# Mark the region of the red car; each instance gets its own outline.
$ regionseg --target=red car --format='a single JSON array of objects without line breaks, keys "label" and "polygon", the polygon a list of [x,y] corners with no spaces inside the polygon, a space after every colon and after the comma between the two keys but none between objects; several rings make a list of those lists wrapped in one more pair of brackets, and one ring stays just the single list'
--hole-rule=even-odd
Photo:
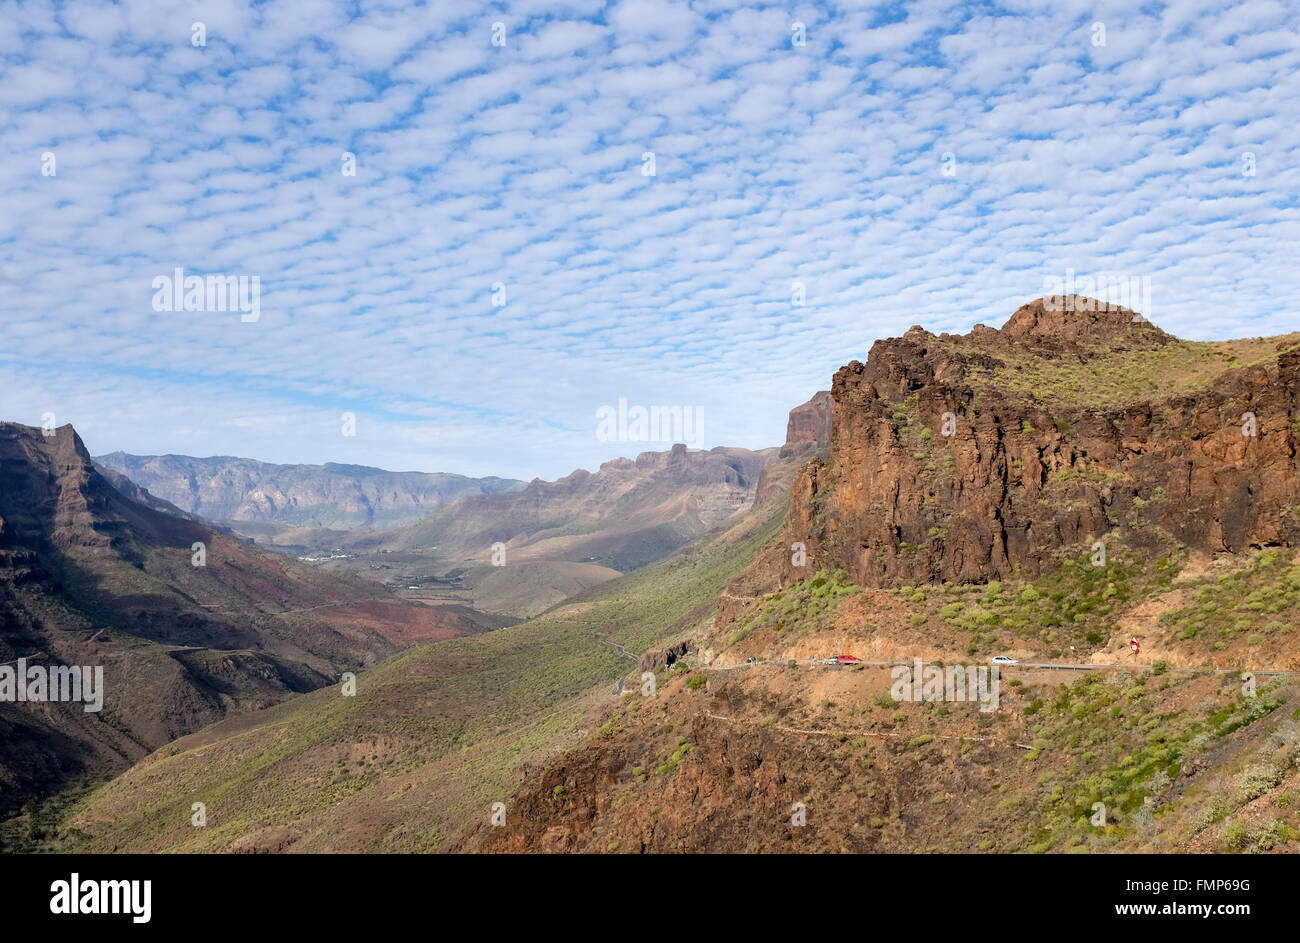
[{"label": "red car", "polygon": [[862,660],[854,656],[846,654],[840,654],[835,657],[836,662],[840,664],[858,664],[862,663]]}]

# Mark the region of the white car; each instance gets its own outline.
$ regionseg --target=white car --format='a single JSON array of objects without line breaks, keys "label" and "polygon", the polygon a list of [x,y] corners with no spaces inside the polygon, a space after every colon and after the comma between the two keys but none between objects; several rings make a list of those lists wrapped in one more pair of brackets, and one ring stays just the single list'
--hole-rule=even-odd
[{"label": "white car", "polygon": [[994,666],[1014,666],[1018,665],[1018,661],[1007,656],[1001,655],[991,658],[991,664]]}]

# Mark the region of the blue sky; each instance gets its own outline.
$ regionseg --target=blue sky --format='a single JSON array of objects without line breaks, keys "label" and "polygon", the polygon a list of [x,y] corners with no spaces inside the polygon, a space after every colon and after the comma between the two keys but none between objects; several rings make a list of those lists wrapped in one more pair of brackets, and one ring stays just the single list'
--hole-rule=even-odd
[{"label": "blue sky", "polygon": [[[789,409],[825,387],[836,368],[917,322],[938,333],[1000,323],[1067,270],[1150,278],[1153,321],[1192,340],[1279,333],[1300,328],[1300,69],[1297,5],[1276,3],[738,4],[653,1],[494,4],[142,3],[0,4],[0,418],[38,425],[44,413],[75,425],[93,452],[234,454],[281,462],[355,462],[391,468],[549,478],[666,444],[598,440],[596,410],[619,402],[699,409],[705,447],[779,445]],[[155,311],[152,281],[175,269],[260,278],[260,319],[250,324],[231,311]],[[341,413],[356,414],[356,436],[342,435]],[[342,173],[344,151],[356,155],[356,176]],[[206,46],[193,45],[194,22],[205,24]],[[493,284],[505,285],[505,306],[492,306]],[[806,44],[792,43],[794,22],[805,23]]]}]

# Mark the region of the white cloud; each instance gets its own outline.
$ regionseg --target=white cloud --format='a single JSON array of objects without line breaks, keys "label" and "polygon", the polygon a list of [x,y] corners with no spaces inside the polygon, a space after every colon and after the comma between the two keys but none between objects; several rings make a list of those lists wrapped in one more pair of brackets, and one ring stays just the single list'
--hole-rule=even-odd
[{"label": "white cloud", "polygon": [[[1300,72],[1292,3],[1173,5],[1149,13],[1079,4],[1018,3],[1015,16],[971,16],[948,4],[917,3],[885,18],[871,5],[796,7],[723,3],[510,3],[478,10],[451,4],[355,9],[342,3],[204,4],[202,11],[142,0],[119,6],[6,6],[0,16],[0,309],[9,344],[0,357],[0,415],[34,423],[47,409],[78,424],[93,449],[244,454],[277,461],[352,461],[396,467],[553,477],[643,447],[596,442],[595,409],[618,401],[703,406],[707,444],[777,445],[788,409],[827,385],[835,368],[916,322],[941,331],[1003,321],[1017,305],[1041,293],[1043,276],[1116,270],[1153,277],[1157,324],[1194,338],[1280,333],[1296,326]],[[261,320],[246,324],[230,312],[153,312],[151,279],[174,268],[260,276]],[[348,440],[336,431],[341,411],[356,411],[362,433]],[[209,47],[190,46],[191,22],[208,24]],[[808,24],[808,46],[790,45],[793,19]],[[492,22],[508,24],[506,46],[491,46]],[[1107,46],[1091,45],[1093,21],[1106,22]],[[45,151],[57,155],[58,176],[40,175]],[[356,177],[341,174],[343,152],[357,155]],[[807,306],[791,305],[793,281],[805,284]],[[956,176],[940,173],[943,153],[956,155]],[[655,152],[656,176],[642,175],[644,151]],[[507,307],[492,307],[493,284],[504,284]],[[1256,176],[1242,176],[1244,151],[1254,154]]]}]

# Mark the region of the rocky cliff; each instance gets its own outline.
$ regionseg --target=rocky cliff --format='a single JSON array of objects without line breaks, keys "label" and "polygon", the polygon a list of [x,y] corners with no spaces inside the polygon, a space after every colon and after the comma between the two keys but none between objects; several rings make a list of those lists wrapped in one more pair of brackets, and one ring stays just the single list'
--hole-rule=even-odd
[{"label": "rocky cliff", "polygon": [[831,428],[831,395],[829,391],[819,391],[807,402],[791,410],[788,421],[786,440],[778,452],[778,458],[765,466],[759,480],[755,496],[755,504],[762,504],[772,500],[783,499],[788,495],[795,473],[802,464],[812,458],[825,458],[829,443]]},{"label": "rocky cliff", "polygon": [[[730,592],[741,599],[801,580],[819,570],[844,569],[854,584],[881,587],[1035,576],[1068,555],[1117,542],[1150,550],[1180,547],[1212,553],[1295,543],[1300,535],[1300,470],[1298,463],[1300,336],[1196,344],[1170,336],[1131,311],[1082,299],[1055,306],[1041,299],[1021,307],[999,331],[979,324],[967,335],[932,334],[919,327],[874,345],[865,364],[854,360],[835,374],[832,390],[832,431],[826,459],[807,463],[795,478],[782,535]],[[723,600],[719,622],[731,620],[737,604]]]}]

